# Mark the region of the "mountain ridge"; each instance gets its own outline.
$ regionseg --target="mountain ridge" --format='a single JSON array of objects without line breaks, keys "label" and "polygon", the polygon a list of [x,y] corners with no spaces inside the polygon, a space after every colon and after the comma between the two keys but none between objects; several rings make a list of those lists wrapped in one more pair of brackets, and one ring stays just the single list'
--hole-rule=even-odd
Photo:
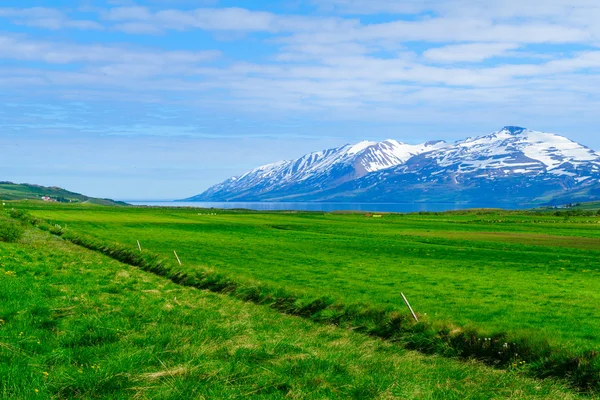
[{"label": "mountain ridge", "polygon": [[380,142],[363,141],[355,145],[348,144],[337,148],[310,153],[296,160],[282,161],[259,167],[240,176],[231,178],[185,201],[317,201],[404,202],[453,201],[480,203],[487,201],[506,203],[514,201],[525,204],[551,202],[553,198],[569,198],[569,192],[577,193],[577,201],[600,199],[600,154],[589,148],[557,134],[536,131],[516,126],[505,126],[499,131],[450,143],[442,141],[432,141],[417,145],[410,145],[391,139]]}]

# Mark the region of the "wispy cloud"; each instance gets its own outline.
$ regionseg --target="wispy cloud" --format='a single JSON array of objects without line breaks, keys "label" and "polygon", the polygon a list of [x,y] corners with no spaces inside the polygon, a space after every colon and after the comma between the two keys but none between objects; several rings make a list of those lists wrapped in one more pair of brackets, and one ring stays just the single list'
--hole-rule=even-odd
[{"label": "wispy cloud", "polygon": [[111,9],[102,13],[103,20],[119,22],[113,27],[127,30],[128,24],[135,23],[139,32],[145,30],[149,31],[164,30],[188,30],[197,29],[211,31],[227,31],[285,33],[293,32],[322,31],[331,31],[357,25],[358,21],[351,21],[337,18],[312,17],[292,15],[279,15],[269,12],[253,11],[242,8],[203,8],[183,11],[183,10],[168,9],[152,12],[146,7],[121,7]]},{"label": "wispy cloud", "polygon": [[64,64],[81,63],[113,65],[136,65],[148,68],[161,68],[165,70],[185,65],[192,65],[202,62],[212,60],[220,55],[220,51],[159,51],[154,49],[150,50],[133,46],[128,47],[124,46],[85,45],[37,40],[33,40],[20,36],[0,35],[0,58],[6,59],[28,61],[39,61],[51,64]]},{"label": "wispy cloud", "polygon": [[103,25],[96,21],[71,19],[59,10],[53,8],[36,7],[32,8],[19,9],[15,8],[0,8],[0,18],[7,18],[13,23],[33,27],[53,30],[68,29],[93,30],[100,30],[104,29]]},{"label": "wispy cloud", "polygon": [[[235,62],[219,67],[207,65],[220,56],[220,51],[164,51],[135,46],[86,45],[35,40],[25,37],[0,35],[0,58],[21,61],[32,61],[73,66],[68,70],[40,70],[36,68],[5,68],[0,85],[13,87],[30,85],[101,88],[117,87],[147,94],[157,99],[169,92],[183,92],[203,99],[215,90],[225,91],[218,94],[218,101],[248,108],[248,102],[255,101],[258,108],[316,111],[333,108],[366,111],[374,104],[392,109],[420,104],[438,105],[440,92],[432,91],[431,86],[444,86],[457,99],[467,99],[475,93],[466,88],[484,89],[490,94],[502,92],[502,96],[489,96],[489,101],[501,103],[511,91],[518,97],[531,88],[524,87],[531,78],[547,78],[546,85],[541,89],[550,92],[558,90],[549,78],[562,74],[572,74],[600,67],[600,51],[585,51],[541,63],[526,63],[480,66],[476,63],[517,48],[515,44],[476,44],[453,45],[426,50],[422,56],[414,52],[399,51],[391,57],[377,56],[378,49],[353,43],[330,47],[319,44],[284,44],[272,63]],[[580,88],[573,95],[597,96],[594,87]],[[468,66],[447,66],[457,62],[474,63]],[[563,94],[571,89],[561,83],[560,90]],[[364,112],[351,116],[364,118]],[[433,61],[444,66],[429,65]]]},{"label": "wispy cloud", "polygon": [[440,15],[445,15],[486,18],[495,20],[517,18],[541,19],[556,18],[562,22],[583,19],[590,21],[600,9],[600,5],[594,0],[547,0],[542,3],[536,1],[506,0],[499,0],[492,2],[477,0],[449,0],[445,1],[431,0],[400,0],[396,1],[378,0],[312,0],[312,4],[324,11],[347,14],[380,14],[384,13],[396,15],[407,14],[432,13]]},{"label": "wispy cloud", "polygon": [[438,62],[446,63],[465,62],[481,62],[490,58],[508,55],[510,50],[514,50],[519,48],[519,44],[507,43],[467,43],[469,44],[452,45],[436,48],[426,50],[423,55],[426,59]]},{"label": "wispy cloud", "polygon": [[[588,0],[549,0],[543,3],[518,0],[479,1],[467,0],[302,0],[283,8],[255,2],[254,7],[219,7],[218,1],[159,0],[140,2],[116,0],[83,8],[0,8],[0,15],[6,28],[0,35],[0,99],[20,98],[24,102],[68,103],[75,101],[89,105],[85,115],[71,111],[44,119],[31,113],[3,113],[0,126],[14,132],[34,131],[37,124],[48,128],[42,132],[63,130],[87,135],[122,134],[176,134],[200,137],[259,135],[294,132],[295,137],[338,136],[340,143],[362,138],[419,140],[424,137],[452,139],[452,131],[462,137],[480,128],[491,129],[501,124],[515,123],[556,130],[573,125],[574,139],[588,135],[590,145],[600,147],[600,141],[589,134],[600,122],[597,112],[600,101],[600,3]],[[167,125],[154,119],[157,104],[179,110]],[[425,125],[431,132],[427,135],[414,133]],[[298,128],[288,120],[302,121]],[[207,118],[198,122],[198,114]]]}]

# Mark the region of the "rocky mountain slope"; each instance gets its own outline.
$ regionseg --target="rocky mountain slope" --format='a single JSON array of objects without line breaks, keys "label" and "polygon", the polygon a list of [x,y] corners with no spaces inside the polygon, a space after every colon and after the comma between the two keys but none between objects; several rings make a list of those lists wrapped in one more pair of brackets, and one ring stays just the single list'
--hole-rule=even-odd
[{"label": "rocky mountain slope", "polygon": [[388,140],[380,143],[363,141],[355,145],[347,145],[337,148],[310,153],[296,160],[287,161],[281,161],[259,167],[239,177],[233,177],[220,184],[213,186],[202,194],[191,199],[191,201],[209,201],[217,199],[224,201],[244,199],[266,200],[277,197],[300,196],[307,193],[316,193],[362,177],[368,174],[395,166],[401,165],[416,155],[445,146],[445,142],[433,142],[420,145],[409,145],[392,140]]},{"label": "rocky mountain slope", "polygon": [[600,198],[600,154],[584,146],[559,135],[535,131],[519,127],[508,126],[494,133],[449,144],[442,141],[425,143],[420,145],[408,145],[392,140],[381,142],[365,142],[309,154],[297,160],[279,162],[260,167],[241,176],[232,178],[188,200],[195,201],[349,201],[372,202],[454,202],[504,204],[550,203],[554,201],[593,200]]}]

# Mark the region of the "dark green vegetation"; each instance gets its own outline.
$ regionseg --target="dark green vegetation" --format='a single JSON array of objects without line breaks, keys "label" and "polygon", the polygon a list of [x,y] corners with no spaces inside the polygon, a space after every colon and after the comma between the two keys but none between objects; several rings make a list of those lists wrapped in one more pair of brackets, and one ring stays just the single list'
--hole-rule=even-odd
[{"label": "dark green vegetation", "polygon": [[587,212],[596,212],[596,213],[600,212],[600,202],[588,202],[584,203],[573,203],[569,204],[566,208],[558,210],[567,211],[576,211],[584,213]]},{"label": "dark green vegetation", "polygon": [[40,200],[44,195],[57,202],[66,203],[85,203],[101,205],[126,205],[126,203],[118,202],[108,199],[102,199],[94,198],[71,192],[58,187],[47,187],[29,184],[15,184],[11,182],[0,182],[0,200]]},{"label": "dark green vegetation", "polygon": [[596,178],[596,183],[582,188],[569,191],[565,193],[564,191],[559,191],[550,195],[539,199],[540,200],[552,205],[558,205],[570,203],[577,203],[588,204],[592,203],[599,204],[598,199],[600,195],[600,184]]},{"label": "dark green vegetation", "polygon": [[[598,390],[600,366],[596,351],[598,344],[598,289],[600,281],[597,260],[600,253],[600,218],[593,216],[560,216],[536,213],[485,211],[414,215],[385,215],[382,219],[353,214],[281,213],[253,213],[238,211],[127,208],[123,209],[28,205],[18,204],[34,215],[51,221],[50,227],[70,240],[156,272],[187,285],[228,292],[240,298],[271,306],[282,311],[353,328],[373,335],[404,342],[407,346],[429,352],[466,357],[472,356],[506,367],[513,367],[527,360],[527,371],[538,376],[558,376],[566,378],[579,388]],[[409,324],[399,291],[406,293],[425,323]],[[148,250],[173,260],[169,265],[143,259]],[[174,266],[173,250],[177,250],[184,267]],[[146,252],[138,256],[136,240],[140,240]],[[120,246],[105,246],[118,240]]]},{"label": "dark green vegetation", "polygon": [[17,242],[22,237],[23,233],[23,229],[21,225],[17,222],[13,220],[10,220],[2,218],[0,221],[0,242]]},{"label": "dark green vegetation", "polygon": [[550,206],[538,208],[532,211],[547,213],[552,213],[557,216],[587,216],[600,215],[600,202],[577,202],[573,203],[569,203],[559,206]]},{"label": "dark green vegetation", "polygon": [[284,316],[268,308],[245,303],[231,298],[175,284],[168,280],[76,246],[31,227],[19,243],[0,243],[0,397],[14,399],[56,398],[169,399],[214,398],[316,398],[486,399],[493,398],[545,399],[570,399],[578,397],[552,381],[541,382],[521,377],[517,370],[499,371],[473,363],[465,363],[404,350],[395,344],[330,326],[318,325],[296,317]]}]

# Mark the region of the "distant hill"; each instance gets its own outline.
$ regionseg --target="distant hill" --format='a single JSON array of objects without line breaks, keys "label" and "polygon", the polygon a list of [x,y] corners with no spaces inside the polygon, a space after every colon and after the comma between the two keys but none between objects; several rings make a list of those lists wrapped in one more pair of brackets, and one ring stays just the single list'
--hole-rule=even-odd
[{"label": "distant hill", "polygon": [[27,199],[34,200],[42,200],[65,203],[87,203],[91,204],[120,206],[127,205],[127,203],[116,201],[109,199],[102,199],[90,197],[77,193],[71,192],[59,187],[46,187],[38,185],[28,184],[17,184],[10,182],[0,182],[0,199],[5,200],[23,200]]}]

